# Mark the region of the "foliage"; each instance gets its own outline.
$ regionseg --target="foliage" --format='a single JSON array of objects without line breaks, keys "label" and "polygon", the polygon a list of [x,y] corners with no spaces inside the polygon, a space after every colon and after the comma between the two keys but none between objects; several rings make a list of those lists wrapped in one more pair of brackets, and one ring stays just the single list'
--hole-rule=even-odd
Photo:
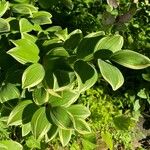
[{"label": "foliage", "polygon": [[[54,5],[63,3],[67,9],[72,9],[73,7],[71,0],[54,1],[50,2],[38,0],[37,2],[33,0],[27,0],[21,1],[17,0],[9,1],[2,0],[0,7],[0,43],[0,90],[1,116],[6,118],[5,122],[6,124],[20,134],[15,136],[17,137],[7,140],[2,140],[0,143],[0,147],[4,149],[10,149],[11,146],[15,149],[24,149],[18,142],[24,144],[24,140],[27,136],[26,146],[29,148],[42,148],[42,143],[47,143],[58,137],[63,147],[67,145],[71,139],[71,137],[78,134],[85,135],[91,132],[90,126],[87,122],[90,112],[87,106],[77,104],[80,94],[91,88],[98,81],[100,74],[111,87],[115,91],[121,87],[125,80],[124,80],[122,68],[134,69],[136,70],[147,69],[150,65],[150,60],[148,57],[134,51],[123,49],[124,39],[121,35],[117,33],[108,35],[102,31],[94,32],[84,36],[81,30],[77,29],[68,34],[67,28],[63,29],[59,26],[53,26],[51,18],[53,16],[46,10]],[[118,113],[116,117],[109,121],[117,124],[121,121],[125,122],[125,124],[116,126],[119,128],[128,129],[131,119],[117,112]],[[110,143],[106,143],[111,150],[113,146],[111,135],[104,130],[103,135],[104,139],[109,139]],[[104,123],[106,126],[107,116],[104,112],[106,119]],[[142,73],[146,73],[142,70],[140,73],[142,79]],[[30,146],[33,141],[34,147]]]}]

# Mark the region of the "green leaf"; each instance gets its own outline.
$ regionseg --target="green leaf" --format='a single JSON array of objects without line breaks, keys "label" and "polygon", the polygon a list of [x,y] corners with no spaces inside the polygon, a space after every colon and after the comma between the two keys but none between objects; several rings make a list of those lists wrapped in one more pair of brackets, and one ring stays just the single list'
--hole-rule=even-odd
[{"label": "green leaf", "polygon": [[150,73],[146,73],[148,74],[142,74],[143,79],[150,82]]},{"label": "green leaf", "polygon": [[65,108],[61,107],[55,107],[51,109],[50,114],[53,121],[57,126],[63,129],[73,129],[73,118],[72,116]]},{"label": "green leaf", "polygon": [[25,88],[30,88],[35,86],[39,84],[43,79],[45,75],[45,71],[42,65],[37,63],[35,64],[33,64],[28,67],[24,72],[22,78],[22,87]]},{"label": "green leaf", "polygon": [[104,60],[98,59],[98,65],[100,69],[100,71],[104,79],[111,85],[113,90],[116,90],[122,86],[124,82],[124,78],[122,74],[119,69],[111,64],[111,63],[103,61]]},{"label": "green leaf", "polygon": [[[27,100],[20,102],[11,112],[9,116],[7,124],[10,125],[21,125],[23,121],[23,115],[25,108],[31,104],[32,104],[32,101],[30,100]],[[27,113],[26,115],[28,115]]]},{"label": "green leaf", "polygon": [[20,28],[20,32],[29,32],[33,30],[33,26],[27,19],[23,18],[21,20],[20,18],[19,24]]},{"label": "green leaf", "polygon": [[83,34],[82,36],[82,31],[78,29],[74,31],[69,34],[68,37],[64,43],[64,47],[65,49],[73,51],[77,46],[82,38]]},{"label": "green leaf", "polygon": [[62,146],[65,147],[69,142],[71,138],[72,132],[72,130],[69,130],[59,129],[59,135]]},{"label": "green leaf", "polygon": [[29,34],[25,32],[21,33],[22,40],[23,39],[27,39],[33,42],[34,44],[37,40],[37,37]]},{"label": "green leaf", "polygon": [[72,10],[73,8],[73,4],[72,0],[61,0],[61,1],[68,9]]},{"label": "green leaf", "polygon": [[[3,140],[3,141],[0,141],[0,148],[1,150],[5,150],[6,149],[6,150],[23,150],[23,148],[21,144],[18,143],[19,142],[13,141],[13,140]],[[1,145],[4,146],[4,147],[2,147],[2,149],[1,149]],[[5,147],[5,148],[4,148]]]},{"label": "green leaf", "polygon": [[19,62],[23,64],[28,63],[34,63],[38,62],[39,58],[38,53],[39,55],[39,50],[36,44],[29,40],[25,39],[18,39],[20,40],[12,41],[15,45],[16,47],[9,50],[10,51],[6,52]]},{"label": "green leaf", "polygon": [[56,134],[57,136],[58,131],[58,127],[54,125],[52,125],[50,129],[47,133],[46,138],[46,142],[48,142],[55,138]]},{"label": "green leaf", "polygon": [[29,137],[25,140],[26,144],[28,147],[28,148],[33,149],[41,149],[41,144],[40,140],[35,139],[34,136],[31,136]]},{"label": "green leaf", "polygon": [[111,60],[119,64],[128,68],[135,69],[142,69],[146,68],[150,66],[150,59],[147,57],[143,55],[133,51],[129,50],[122,50],[124,51],[119,51],[115,53],[111,56]]},{"label": "green leaf", "polygon": [[34,23],[40,25],[49,24],[53,23],[52,22],[50,18],[53,16],[48,12],[44,11],[39,11],[35,13],[33,13],[31,21]]},{"label": "green leaf", "polygon": [[106,133],[102,133],[102,138],[107,145],[107,147],[111,150],[113,150],[113,144],[112,135],[108,132],[104,132]]},{"label": "green leaf", "polygon": [[9,24],[5,19],[1,18],[0,19],[0,33],[7,32],[11,31],[10,30],[10,25]]},{"label": "green leaf", "polygon": [[30,123],[23,124],[22,127],[22,136],[25,136],[29,134],[31,130],[31,123],[29,122]]},{"label": "green leaf", "polygon": [[48,131],[50,129],[51,125],[46,116],[46,108],[44,107],[42,107],[38,109],[34,114],[31,121],[31,126],[32,132],[35,138],[41,140],[45,135]]},{"label": "green leaf", "polygon": [[35,88],[32,94],[33,98],[33,101],[38,105],[42,105],[47,102],[48,102],[49,98],[49,94],[43,87],[41,88]]},{"label": "green leaf", "polygon": [[74,67],[74,69],[76,73],[78,84],[78,88],[79,92],[81,92],[85,91],[93,86],[96,82],[98,78],[97,72],[95,68],[91,65],[86,62],[85,62],[81,60],[77,61],[76,60]]},{"label": "green leaf", "polygon": [[9,7],[9,2],[3,1],[1,1],[0,4],[0,17],[2,17],[5,13]]},{"label": "green leaf", "polygon": [[73,91],[69,90],[65,90],[63,91],[62,91],[59,93],[60,97],[56,96],[52,96],[52,94],[49,99],[50,104],[54,107],[58,106],[62,106],[67,107],[71,105],[73,103],[79,98],[79,94]]},{"label": "green leaf", "polygon": [[91,130],[89,126],[84,119],[80,118],[75,118],[75,122],[74,126],[75,124],[75,129],[81,134],[88,134],[92,131]]},{"label": "green leaf", "polygon": [[122,116],[118,116],[113,119],[115,125],[117,129],[122,130],[128,130],[130,126],[131,122],[131,119],[128,117],[121,115]]},{"label": "green leaf", "polygon": [[93,57],[95,47],[98,42],[104,35],[104,33],[100,31],[101,32],[92,33],[84,37],[79,44],[77,48],[77,57],[80,58],[84,59],[85,60],[91,60]]},{"label": "green leaf", "polygon": [[76,117],[80,117],[84,119],[85,119],[89,116],[90,116],[91,113],[90,112],[88,108],[80,104],[74,104],[76,105],[72,105],[66,109],[72,114],[72,115]]},{"label": "green leaf", "polygon": [[111,52],[115,52],[121,50],[121,49],[123,45],[123,37],[119,35],[113,35],[115,36],[110,36],[102,38],[97,44],[94,51],[97,51],[101,49],[107,49],[113,51]]},{"label": "green leaf", "polygon": [[16,86],[14,84],[8,83],[4,85],[0,88],[0,102],[2,103],[12,99],[19,98],[20,97],[20,93]]}]

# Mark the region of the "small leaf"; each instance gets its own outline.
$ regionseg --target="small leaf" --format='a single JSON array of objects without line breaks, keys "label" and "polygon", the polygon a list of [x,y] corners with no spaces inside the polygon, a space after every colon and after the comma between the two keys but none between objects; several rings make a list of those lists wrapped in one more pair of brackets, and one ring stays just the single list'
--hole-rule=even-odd
[{"label": "small leaf", "polygon": [[88,108],[80,104],[74,104],[76,105],[72,105],[66,109],[72,114],[72,115],[76,117],[80,117],[84,119],[85,119],[89,116],[90,116],[91,113],[90,112]]},{"label": "small leaf", "polygon": [[76,73],[78,84],[78,88],[79,92],[81,92],[85,91],[91,87],[96,83],[98,77],[96,69],[91,65],[86,62],[85,62],[81,60],[77,61],[76,60],[74,67],[74,69]]},{"label": "small leaf", "polygon": [[72,130],[69,130],[59,129],[59,134],[60,140],[62,144],[63,147],[65,147],[69,142],[71,138],[72,132]]},{"label": "small leaf", "polygon": [[48,102],[49,98],[49,94],[43,87],[41,88],[35,88],[32,95],[33,95],[33,101],[38,105],[42,105],[47,102]]},{"label": "small leaf", "polygon": [[11,31],[10,30],[10,25],[9,24],[5,19],[1,18],[0,19],[0,33],[7,32]]},{"label": "small leaf", "polygon": [[58,127],[54,125],[52,125],[50,129],[47,133],[46,138],[46,142],[48,142],[55,138],[56,134],[57,136],[58,131]]},{"label": "small leaf", "polygon": [[146,73],[148,74],[142,74],[143,79],[150,82],[150,73]]},{"label": "small leaf", "polygon": [[119,51],[115,53],[111,56],[111,60],[119,64],[128,68],[135,69],[142,69],[146,68],[150,66],[150,59],[147,57],[143,55],[133,51],[127,50],[122,50],[124,51]]},{"label": "small leaf", "polygon": [[115,8],[117,8],[119,5],[117,0],[107,0],[107,3],[111,6]]},{"label": "small leaf", "polygon": [[48,131],[50,129],[51,125],[46,116],[46,111],[45,107],[42,107],[38,109],[34,114],[31,121],[31,126],[33,134],[35,138],[41,140]]},{"label": "small leaf", "polygon": [[1,1],[0,4],[0,17],[2,17],[5,13],[9,7],[9,2],[3,1]]},{"label": "small leaf", "polygon": [[31,123],[29,122],[30,123],[23,124],[22,127],[22,136],[25,136],[29,134],[31,130]]},{"label": "small leaf", "polygon": [[[0,148],[1,150],[5,150],[5,148],[6,148],[6,150],[23,150],[23,148],[22,145],[15,141],[12,141],[12,140],[3,140],[3,141],[0,141]],[[4,146],[4,147],[2,147],[2,148],[4,148],[4,149],[1,149],[1,145]],[[6,147],[4,148],[4,147]]]},{"label": "small leaf", "polygon": [[23,117],[24,109],[31,104],[32,104],[32,101],[30,100],[27,100],[20,102],[11,112],[9,116],[7,124],[10,125],[21,125],[23,120]]},{"label": "small leaf", "polygon": [[55,107],[51,109],[50,114],[53,121],[57,126],[63,129],[73,129],[73,117],[71,115],[65,108],[61,107]]},{"label": "small leaf", "polygon": [[79,96],[79,94],[73,91],[69,90],[65,90],[59,93],[60,97],[56,96],[50,96],[49,101],[50,103],[53,107],[60,106],[68,107],[69,106],[77,100]]},{"label": "small leaf", "polygon": [[108,132],[104,132],[106,133],[102,133],[102,138],[107,145],[107,147],[111,150],[113,150],[113,144],[112,135]]},{"label": "small leaf", "polygon": [[88,134],[92,131],[91,130],[89,126],[85,121],[84,119],[80,118],[75,118],[75,129],[81,134]]},{"label": "small leaf", "polygon": [[36,44],[31,41],[30,41],[26,39],[18,39],[20,40],[12,41],[16,46],[15,48],[10,49],[7,53],[13,57],[19,62],[23,64],[28,63],[34,63],[38,62],[39,58],[38,53],[39,55],[39,50]]},{"label": "small leaf", "polygon": [[122,74],[119,69],[108,62],[108,63],[100,59],[98,59],[98,65],[100,69],[100,71],[104,79],[111,85],[113,90],[116,90],[122,86],[124,82],[124,78]]},{"label": "small leaf", "polygon": [[77,46],[82,38],[83,34],[82,36],[82,31],[78,29],[74,31],[69,34],[67,39],[64,43],[64,47],[65,49],[73,51]]},{"label": "small leaf", "polygon": [[43,79],[45,75],[45,71],[42,65],[37,63],[35,64],[33,64],[28,67],[24,72],[22,78],[22,87],[25,88],[30,88],[35,86],[40,83]]},{"label": "small leaf", "polygon": [[69,9],[72,10],[73,8],[73,4],[72,0],[61,0],[64,5]]},{"label": "small leaf", "polygon": [[40,140],[35,139],[34,136],[29,136],[25,141],[27,146],[29,147],[27,148],[34,149],[41,149],[41,144]]},{"label": "small leaf", "polygon": [[33,26],[27,19],[23,18],[21,20],[20,18],[19,24],[20,28],[20,32],[28,32],[32,31],[33,27]]},{"label": "small leaf", "polygon": [[101,49],[105,49],[110,50],[113,52],[115,52],[121,50],[121,49],[123,45],[123,37],[119,35],[113,35],[115,36],[110,36],[102,38],[97,44],[94,51],[96,52],[97,51]]},{"label": "small leaf", "polygon": [[53,16],[48,12],[44,11],[39,11],[35,13],[33,13],[31,21],[34,23],[40,25],[49,24],[53,23],[52,22],[50,18]]},{"label": "small leaf", "polygon": [[0,102],[2,103],[12,99],[19,98],[20,97],[20,93],[16,86],[14,84],[8,83],[7,84],[2,86],[0,89]]}]

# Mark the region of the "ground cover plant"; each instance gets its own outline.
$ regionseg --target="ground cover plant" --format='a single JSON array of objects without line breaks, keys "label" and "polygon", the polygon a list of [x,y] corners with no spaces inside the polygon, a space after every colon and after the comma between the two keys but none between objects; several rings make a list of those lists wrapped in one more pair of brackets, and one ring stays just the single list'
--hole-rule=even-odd
[{"label": "ground cover plant", "polygon": [[[59,26],[52,22],[53,12],[48,11],[49,8],[63,4],[66,9],[73,9],[73,4],[71,0],[53,1],[49,2],[44,0],[26,0],[22,1],[18,0],[7,1],[3,0],[0,3],[0,93],[0,124],[1,128],[0,145],[0,149],[12,149],[16,150],[25,149],[58,149],[58,145],[66,146],[70,149],[94,149],[97,143],[87,142],[86,136],[90,139],[91,129],[100,131],[103,139],[109,149],[117,148],[117,145],[121,144],[127,149],[131,148],[130,143],[131,138],[129,134],[128,129],[131,128],[130,132],[137,122],[139,115],[139,101],[134,99],[133,101],[129,100],[127,104],[117,105],[122,102],[117,96],[114,101],[104,92],[102,99],[100,94],[105,88],[100,88],[88,94],[89,89],[96,84],[103,85],[115,93],[116,90],[121,89],[127,85],[132,79],[140,78],[141,84],[137,84],[137,88],[134,92],[142,99],[146,99],[149,103],[149,74],[150,60],[145,53],[141,54],[131,49],[124,49],[125,38],[118,32],[108,33],[104,30],[93,32],[86,35],[79,29],[71,31],[66,28]],[[76,147],[77,137],[81,137],[81,147]],[[125,106],[129,107],[131,103],[134,108],[132,112],[124,113],[125,110],[131,111],[131,108],[126,109]],[[94,106],[94,97],[93,93],[97,94],[96,99],[101,99]],[[126,138],[121,136],[126,129]],[[97,107],[103,109],[96,112]],[[125,123],[122,125],[119,124],[120,120]],[[101,122],[99,122],[99,116],[101,116]],[[122,127],[121,131],[116,129]],[[126,143],[121,143],[120,141],[126,141]],[[109,98],[107,102],[105,96]],[[108,114],[110,109],[111,114]],[[131,72],[132,76],[129,75]]]}]

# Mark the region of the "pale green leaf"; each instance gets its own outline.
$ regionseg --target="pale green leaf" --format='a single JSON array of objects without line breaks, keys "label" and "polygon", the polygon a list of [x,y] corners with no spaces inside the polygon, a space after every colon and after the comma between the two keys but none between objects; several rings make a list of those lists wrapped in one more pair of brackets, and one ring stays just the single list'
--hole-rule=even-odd
[{"label": "pale green leaf", "polygon": [[65,147],[69,142],[71,138],[72,132],[72,130],[69,130],[59,129],[59,135],[62,146]]},{"label": "pale green leaf", "polygon": [[97,44],[94,51],[99,51],[97,50],[103,49],[112,50],[110,51],[115,52],[121,50],[121,49],[123,45],[123,37],[119,35],[113,35],[115,36],[110,36],[102,38]]},{"label": "pale green leaf", "polygon": [[122,74],[119,69],[111,64],[111,63],[103,61],[104,60],[98,59],[98,65],[100,69],[100,71],[104,79],[111,85],[113,90],[116,90],[122,86],[124,82],[124,78]]},{"label": "pale green leaf", "polygon": [[3,1],[4,0],[0,1],[0,17],[2,17],[5,13],[9,7],[9,2]]},{"label": "pale green leaf", "polygon": [[34,114],[31,121],[31,126],[32,132],[35,138],[40,140],[41,139],[43,138],[48,131],[50,129],[51,125],[46,116],[46,108],[44,107],[42,107],[38,109]]},{"label": "pale green leaf", "polygon": [[81,60],[77,61],[76,60],[74,67],[74,69],[76,73],[78,84],[78,88],[79,92],[81,92],[85,91],[93,86],[96,82],[98,78],[97,72],[95,68],[93,67],[95,66],[93,66],[88,63]]},{"label": "pale green leaf", "polygon": [[[0,148],[1,150],[5,150],[5,149],[6,148],[8,148],[6,150],[19,150],[23,150],[23,149],[22,145],[15,141],[11,140],[2,140],[4,141],[0,141]],[[1,145],[4,146],[6,147],[5,148],[4,149],[1,149]],[[2,148],[3,148],[3,147],[2,146]]]},{"label": "pale green leaf", "polygon": [[15,45],[16,47],[9,50],[10,51],[6,52],[19,62],[23,64],[28,63],[34,63],[38,62],[39,58],[38,53],[39,55],[39,50],[36,44],[33,42],[29,40],[25,39],[18,39],[20,40],[12,41]]},{"label": "pale green leaf", "polygon": [[19,98],[20,97],[20,93],[16,86],[14,84],[8,83],[4,85],[0,88],[0,102],[2,103],[12,99]]},{"label": "pale green leaf", "polygon": [[23,124],[22,127],[22,136],[25,136],[29,134],[31,130],[31,123],[29,122],[30,123]]},{"label": "pale green leaf", "polygon": [[135,69],[142,69],[146,68],[150,66],[150,59],[147,57],[143,55],[133,51],[129,50],[122,50],[124,51],[119,51],[115,53],[111,56],[111,60],[119,64],[128,68]]},{"label": "pale green leaf", "polygon": [[72,115],[76,117],[80,117],[84,119],[85,119],[89,116],[90,116],[91,113],[90,112],[88,108],[80,104],[74,104],[76,105],[72,105],[66,109],[72,114]]},{"label": "pale green leaf", "polygon": [[22,87],[25,88],[30,88],[35,86],[39,84],[43,79],[45,75],[45,71],[42,65],[37,63],[35,64],[33,64],[28,67],[24,72],[22,78]]},{"label": "pale green leaf", "polygon": [[48,102],[49,98],[49,94],[43,87],[41,88],[35,88],[32,94],[33,98],[33,101],[38,105],[42,105],[47,102]]},{"label": "pale green leaf", "polygon": [[9,24],[5,19],[1,18],[0,19],[0,33],[7,32],[11,31],[10,30],[10,25]]},{"label": "pale green leaf", "polygon": [[53,107],[50,112],[51,117],[54,123],[55,124],[59,127],[63,129],[73,129],[73,117],[65,108],[61,107]]},{"label": "pale green leaf", "polygon": [[107,147],[111,150],[113,150],[113,142],[112,135],[108,132],[104,132],[106,133],[102,133],[102,138],[107,145]]}]

